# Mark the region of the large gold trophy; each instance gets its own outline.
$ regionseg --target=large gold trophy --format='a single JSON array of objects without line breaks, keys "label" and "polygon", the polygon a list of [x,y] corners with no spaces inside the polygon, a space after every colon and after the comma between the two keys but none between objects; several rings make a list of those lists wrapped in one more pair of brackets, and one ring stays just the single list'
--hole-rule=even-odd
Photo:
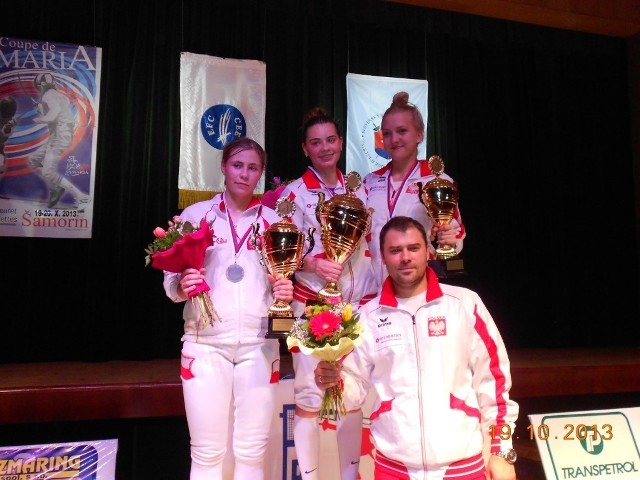
[{"label": "large gold trophy", "polygon": [[[270,274],[276,276],[280,274],[289,279],[296,270],[300,268],[304,258],[312,249],[314,245],[313,232],[316,229],[310,228],[308,233],[309,245],[308,251],[304,255],[305,234],[299,231],[295,224],[290,221],[290,217],[294,214],[296,206],[289,198],[281,197],[276,204],[275,211],[283,219],[273,224],[261,234],[259,234],[259,223],[254,223],[251,244],[260,252],[260,261]],[[283,338],[287,336],[295,320],[292,308],[288,303],[275,299],[268,311],[268,323],[267,338]]]},{"label": "large gold trophy", "polygon": [[[344,264],[358,248],[361,240],[370,228],[371,214],[362,201],[353,193],[361,187],[362,180],[358,172],[351,172],[345,176],[345,186],[348,193],[335,195],[329,201],[324,201],[325,196],[323,192],[318,193],[319,198],[316,208],[316,217],[321,227],[321,234],[320,239],[328,258],[340,264]],[[327,282],[323,288],[318,292],[318,300],[323,301],[330,298],[341,299],[342,295],[337,282]]]},{"label": "large gold trophy", "polygon": [[[437,155],[432,155],[428,161],[430,169],[436,178],[423,185],[422,182],[417,182],[419,199],[426,209],[429,216],[437,227],[451,223],[457,207],[459,198],[459,191],[456,183],[450,181],[440,177],[444,171],[444,163],[441,157]],[[459,270],[463,269],[462,259],[457,258],[457,252],[453,246],[446,244],[438,244],[436,251],[436,260],[440,261],[446,271]]]}]

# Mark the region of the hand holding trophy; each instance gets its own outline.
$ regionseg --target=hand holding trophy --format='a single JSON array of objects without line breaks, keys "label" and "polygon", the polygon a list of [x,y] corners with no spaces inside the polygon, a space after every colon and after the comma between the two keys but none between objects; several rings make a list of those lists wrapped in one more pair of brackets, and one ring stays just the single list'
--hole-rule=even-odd
[{"label": "hand holding trophy", "polygon": [[[251,242],[261,255],[260,263],[267,268],[267,272],[275,276],[282,275],[286,278],[290,278],[301,265],[304,258],[312,249],[314,245],[313,235],[313,228],[308,232],[309,246],[307,253],[303,255],[305,239],[305,234],[299,231],[295,224],[291,222],[290,217],[294,214],[296,206],[289,198],[281,197],[276,204],[275,211],[283,220],[276,222],[261,234],[259,234],[259,223],[254,223]],[[285,338],[291,329],[295,320],[292,308],[288,303],[274,299],[268,311],[268,323],[267,338]]]},{"label": "hand holding trophy", "polygon": [[[439,155],[433,155],[428,160],[429,166],[436,178],[423,185],[422,182],[417,182],[419,199],[426,209],[429,216],[436,226],[440,226],[450,224],[457,208],[459,196],[459,191],[456,183],[440,177],[444,171],[444,163]],[[445,261],[452,259],[458,255],[453,245],[439,243],[436,249],[436,260]],[[461,259],[457,268],[452,268],[446,267],[445,270],[452,270],[461,269]]]},{"label": "hand holding trophy", "polygon": [[[370,229],[371,219],[371,214],[362,201],[353,193],[360,188],[362,181],[360,175],[356,172],[350,172],[345,177],[346,194],[339,194],[324,202],[325,195],[322,191],[318,193],[318,202],[316,208],[316,217],[321,227],[321,234],[320,239],[328,258],[342,265],[346,262],[357,249],[361,240]],[[323,288],[318,292],[318,300],[323,301],[327,299],[341,299],[342,295],[336,282],[327,282]]]}]

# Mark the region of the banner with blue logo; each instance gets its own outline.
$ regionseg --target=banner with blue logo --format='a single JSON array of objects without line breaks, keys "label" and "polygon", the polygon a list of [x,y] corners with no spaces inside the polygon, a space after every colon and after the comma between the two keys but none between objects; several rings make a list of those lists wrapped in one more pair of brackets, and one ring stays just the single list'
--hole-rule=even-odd
[{"label": "banner with blue logo", "polygon": [[[255,60],[227,59],[205,55],[182,52],[180,66],[181,134],[178,186],[179,190],[179,208],[183,208],[195,202],[211,198],[213,194],[224,190],[224,179],[220,168],[222,152],[225,145],[237,137],[248,136],[264,146],[266,97],[266,63]],[[256,186],[256,193],[264,192],[264,176]]]},{"label": "banner with blue logo", "polygon": [[[390,161],[390,157],[384,149],[382,138],[381,125],[382,116],[391,103],[395,93],[402,91],[409,93],[409,101],[417,106],[427,125],[428,95],[428,81],[422,80],[374,76],[349,73],[346,78],[347,86],[347,122],[346,171],[356,171],[363,176],[384,166]],[[426,158],[426,139],[418,146],[418,159]]]}]

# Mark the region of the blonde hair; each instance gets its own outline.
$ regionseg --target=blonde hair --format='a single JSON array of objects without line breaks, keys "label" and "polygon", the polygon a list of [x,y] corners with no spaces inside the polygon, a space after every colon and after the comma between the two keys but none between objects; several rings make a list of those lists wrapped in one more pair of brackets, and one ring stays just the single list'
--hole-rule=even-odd
[{"label": "blonde hair", "polygon": [[409,93],[402,91],[395,94],[391,104],[384,113],[382,117],[382,123],[388,114],[402,112],[407,112],[411,114],[413,123],[417,130],[424,132],[425,130],[425,124],[422,115],[416,105],[409,102]]}]

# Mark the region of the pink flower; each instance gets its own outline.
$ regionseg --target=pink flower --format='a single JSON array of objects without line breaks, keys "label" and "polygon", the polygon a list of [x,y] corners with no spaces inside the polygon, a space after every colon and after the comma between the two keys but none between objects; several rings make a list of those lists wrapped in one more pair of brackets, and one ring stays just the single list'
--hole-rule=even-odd
[{"label": "pink flower", "polygon": [[336,305],[342,302],[342,298],[341,296],[338,296],[334,297],[330,297],[326,298],[325,302],[331,305]]},{"label": "pink flower", "polygon": [[272,209],[275,209],[276,203],[285,187],[285,185],[282,185],[274,190],[270,190],[264,193],[261,199],[261,203],[266,206]]},{"label": "pink flower", "polygon": [[165,238],[166,236],[166,232],[163,228],[159,227],[156,227],[153,231],[154,236],[157,238]]},{"label": "pink flower", "polygon": [[309,322],[309,327],[311,331],[318,340],[332,335],[341,328],[341,317],[329,311],[325,311],[312,317]]}]

